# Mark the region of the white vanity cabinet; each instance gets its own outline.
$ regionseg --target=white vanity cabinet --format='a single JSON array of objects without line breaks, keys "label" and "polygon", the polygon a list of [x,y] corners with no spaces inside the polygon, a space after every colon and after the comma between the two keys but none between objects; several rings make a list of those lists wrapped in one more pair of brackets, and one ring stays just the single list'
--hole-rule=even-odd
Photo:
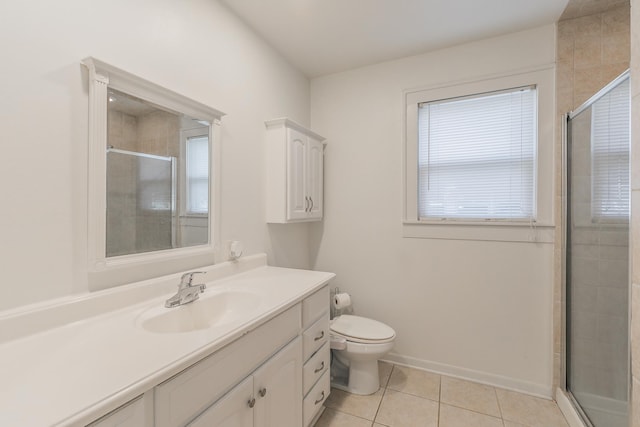
[{"label": "white vanity cabinet", "polygon": [[329,328],[329,288],[326,286],[305,299],[302,304],[302,317],[303,331],[302,335],[303,345],[303,422],[302,426],[307,427],[314,423],[322,412],[323,404],[330,392],[330,375],[329,371],[330,363]]},{"label": "white vanity cabinet", "polygon": [[267,129],[267,146],[266,150],[267,164],[267,174],[266,178],[267,192],[266,219],[267,223],[283,223],[321,220],[323,215],[323,177],[324,155],[324,138],[289,119],[284,118],[265,122]]},{"label": "white vanity cabinet", "polygon": [[[237,340],[166,381],[155,388],[155,427],[176,427],[185,425],[207,409],[228,391],[262,365],[264,370],[260,369],[254,374],[264,373],[258,379],[265,379],[276,383],[280,379],[270,378],[268,373],[282,373],[289,374],[286,369],[281,370],[276,362],[284,360],[289,363],[288,353],[275,355],[272,366],[268,361],[277,351],[295,338],[291,346],[300,345],[298,336],[301,326],[301,304],[297,304]],[[245,408],[252,395],[249,395],[238,410]],[[216,411],[211,408],[208,417],[215,417]],[[294,384],[292,388],[299,390],[301,386]],[[265,387],[261,381],[257,383]]]},{"label": "white vanity cabinet", "polygon": [[250,427],[297,427],[301,425],[302,416],[300,376],[301,368],[301,343],[300,338],[296,338],[257,370],[200,415],[192,422],[187,425],[191,427],[220,427],[227,426]]},{"label": "white vanity cabinet", "polygon": [[329,394],[329,291],[326,285],[297,304],[211,355],[154,388],[155,427],[176,427],[180,426],[199,427],[293,427],[308,426],[321,414],[322,404]]}]

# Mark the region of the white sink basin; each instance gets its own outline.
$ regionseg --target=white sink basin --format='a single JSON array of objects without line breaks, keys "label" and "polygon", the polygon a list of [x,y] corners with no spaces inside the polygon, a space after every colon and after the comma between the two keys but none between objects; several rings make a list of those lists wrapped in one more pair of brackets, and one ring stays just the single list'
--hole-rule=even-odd
[{"label": "white sink basin", "polygon": [[262,299],[260,295],[248,292],[234,291],[224,291],[208,295],[206,290],[197,301],[172,308],[154,307],[144,311],[138,318],[136,323],[145,330],[155,333],[176,333],[191,332],[229,323],[245,317],[255,311],[259,306]]}]

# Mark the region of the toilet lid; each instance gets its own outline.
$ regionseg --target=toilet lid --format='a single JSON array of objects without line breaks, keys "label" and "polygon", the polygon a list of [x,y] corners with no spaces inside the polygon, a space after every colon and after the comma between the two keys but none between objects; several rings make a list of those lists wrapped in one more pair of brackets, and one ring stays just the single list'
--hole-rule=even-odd
[{"label": "toilet lid", "polygon": [[330,328],[332,331],[354,341],[382,341],[389,340],[395,337],[395,332],[392,328],[381,322],[359,316],[347,315],[342,315],[335,318],[331,321]]}]

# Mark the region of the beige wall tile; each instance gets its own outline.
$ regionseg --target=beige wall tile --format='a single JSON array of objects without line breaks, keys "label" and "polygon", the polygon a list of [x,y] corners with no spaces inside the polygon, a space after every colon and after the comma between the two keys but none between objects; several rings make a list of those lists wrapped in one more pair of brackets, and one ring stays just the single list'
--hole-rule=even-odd
[{"label": "beige wall tile", "polygon": [[[631,130],[631,162],[632,166],[631,171],[631,188],[634,190],[640,190],[640,95],[639,95],[632,98],[631,111],[632,111]],[[637,75],[640,79],[640,71],[636,74],[632,74],[632,78]],[[636,225],[640,225],[637,222]]]},{"label": "beige wall tile", "polygon": [[599,35],[580,37],[576,39],[574,44],[575,48],[574,55],[574,68],[577,69],[590,68],[600,65],[602,57],[602,37]]},{"label": "beige wall tile", "polygon": [[631,20],[634,24],[632,28],[630,37],[631,41],[631,68],[634,77],[631,80],[632,86],[631,88],[632,98],[640,94],[640,68],[640,30],[637,25],[640,21],[640,5],[637,0],[634,0],[634,7],[631,8]]},{"label": "beige wall tile", "polygon": [[604,35],[602,39],[602,64],[624,62],[629,62],[630,56],[630,33],[627,31],[623,31]]},{"label": "beige wall tile", "polygon": [[558,37],[557,54],[557,62],[563,62],[568,63],[572,68],[573,64],[573,59],[575,46],[573,37],[567,37]]},{"label": "beige wall tile", "polygon": [[602,31],[602,22],[600,14],[585,16],[575,19],[576,24],[575,33],[576,38],[581,37],[600,35]]},{"label": "beige wall tile", "polygon": [[438,427],[438,417],[439,403],[431,400],[391,390],[387,390],[382,401],[376,420],[377,422],[390,427]]},{"label": "beige wall tile", "polygon": [[559,39],[568,39],[573,40],[575,37],[577,32],[578,26],[576,19],[570,19],[568,20],[560,21],[558,24],[558,33]]},{"label": "beige wall tile", "polygon": [[[636,284],[640,283],[640,190],[632,190],[631,195],[632,210],[631,213],[631,236],[632,246],[631,250],[632,264],[631,270],[632,274],[631,282]],[[637,317],[640,314],[635,313]]]},{"label": "beige wall tile", "polygon": [[609,34],[619,32],[628,32],[630,23],[630,8],[625,5],[623,6],[612,9],[602,13],[602,34]]},{"label": "beige wall tile", "polygon": [[478,427],[503,427],[503,423],[501,419],[483,414],[452,406],[442,404],[440,407],[440,416],[439,427],[467,427],[471,426]]}]

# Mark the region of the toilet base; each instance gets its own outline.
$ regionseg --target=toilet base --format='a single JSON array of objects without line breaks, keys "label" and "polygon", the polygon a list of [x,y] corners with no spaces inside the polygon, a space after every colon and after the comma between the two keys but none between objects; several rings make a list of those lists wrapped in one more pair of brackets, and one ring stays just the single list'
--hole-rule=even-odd
[{"label": "toilet base", "polygon": [[378,391],[380,387],[378,369],[378,360],[359,360],[361,361],[347,360],[347,365],[339,358],[335,356],[335,351],[331,367],[331,386],[338,389],[354,394],[361,395],[369,395]]}]

